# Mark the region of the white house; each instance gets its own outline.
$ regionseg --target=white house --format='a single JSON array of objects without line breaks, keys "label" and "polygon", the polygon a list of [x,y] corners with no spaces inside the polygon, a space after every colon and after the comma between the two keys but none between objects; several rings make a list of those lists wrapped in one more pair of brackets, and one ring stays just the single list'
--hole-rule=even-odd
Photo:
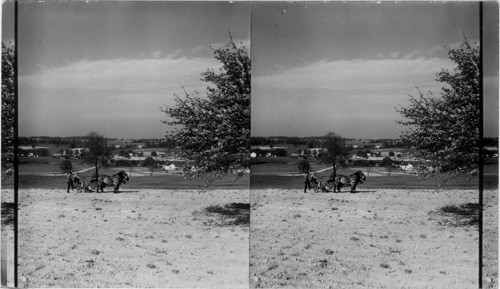
[{"label": "white house", "polygon": [[174,172],[176,171],[176,167],[175,164],[172,163],[171,165],[163,165],[162,169],[168,172]]}]

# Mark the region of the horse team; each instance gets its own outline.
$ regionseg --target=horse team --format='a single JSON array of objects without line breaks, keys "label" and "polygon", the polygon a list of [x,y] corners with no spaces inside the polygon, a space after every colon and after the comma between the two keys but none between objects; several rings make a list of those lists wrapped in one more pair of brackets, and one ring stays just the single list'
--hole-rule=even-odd
[{"label": "horse team", "polygon": [[118,194],[120,185],[129,181],[129,177],[127,173],[123,170],[111,176],[105,175],[101,175],[97,178],[93,178],[88,182],[84,182],[84,180],[79,177],[78,174],[73,178],[72,183],[76,184],[79,192],[91,192],[94,187],[99,194],[99,190],[104,193],[104,187],[113,185],[114,189],[113,192]]},{"label": "horse team", "polygon": [[[80,191],[90,192],[93,187],[99,194],[99,190],[104,193],[104,188],[112,184],[114,188],[113,192],[118,194],[120,185],[129,181],[129,175],[123,170],[111,176],[105,175],[101,175],[97,178],[93,178],[87,184],[76,174],[72,182],[77,184],[79,193]],[[324,184],[313,174],[310,180],[316,186],[315,191],[318,192],[329,192],[333,184],[333,192],[340,191],[342,187],[350,186],[350,192],[355,194],[357,185],[367,180],[362,171],[357,171],[348,176],[343,175],[339,175],[334,178],[330,178]],[[306,175],[306,179],[310,177]]]},{"label": "horse team", "polygon": [[322,182],[316,177],[314,173],[311,177],[311,183],[316,185],[315,190],[317,192],[330,192],[333,186],[333,192],[340,192],[341,188],[344,187],[350,186],[350,192],[355,194],[357,185],[362,183],[366,180],[366,176],[361,171],[357,171],[352,174],[348,176],[344,175],[337,175],[334,179],[333,177],[329,178],[326,182]]}]

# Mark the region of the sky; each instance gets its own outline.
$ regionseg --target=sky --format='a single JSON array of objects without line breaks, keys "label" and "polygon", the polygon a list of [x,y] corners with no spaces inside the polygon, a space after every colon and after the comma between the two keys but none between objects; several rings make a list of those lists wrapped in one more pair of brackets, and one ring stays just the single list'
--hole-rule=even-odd
[{"label": "sky", "polygon": [[[396,138],[405,128],[395,122],[402,117],[394,108],[407,105],[410,95],[418,96],[417,86],[424,93],[428,91],[439,92],[442,85],[436,81],[435,74],[443,68],[451,69],[454,65],[448,58],[447,52],[443,45],[452,48],[463,42],[464,34],[470,42],[479,41],[479,5],[475,3],[436,3],[422,2],[405,3],[399,2],[365,3],[320,2],[270,3],[257,2],[252,5],[252,136],[320,136],[332,131],[347,138]],[[488,130],[485,134],[498,135],[498,88],[490,90],[489,101],[496,101],[496,106],[489,105]],[[498,87],[498,67],[485,67],[492,77],[485,79],[485,87]],[[488,52],[498,60],[498,47],[496,53]]]},{"label": "sky", "polygon": [[[201,81],[201,73],[210,68],[218,69],[220,65],[214,58],[213,52],[209,46],[220,47],[229,42],[229,30],[235,42],[250,49],[250,3],[200,2],[183,3],[179,2],[72,2],[42,3],[19,3],[18,21],[19,73],[19,136],[82,136],[94,131],[110,138],[162,138],[168,127],[160,121],[167,118],[160,108],[174,103],[174,95],[184,95],[182,86],[190,93],[196,90],[203,93],[207,84]],[[10,29],[4,29],[3,42],[14,38]]]},{"label": "sky", "polygon": [[[183,90],[204,92],[207,85],[200,80],[203,70],[220,67],[208,45],[218,47],[228,42],[228,29],[237,43],[241,42],[252,55],[251,136],[320,136],[332,131],[348,138],[396,138],[404,128],[395,122],[402,118],[395,108],[408,105],[409,95],[418,96],[418,90],[438,92],[441,86],[435,79],[440,69],[454,67],[443,46],[455,47],[462,42],[464,33],[470,42],[479,41],[479,5],[475,2],[449,3],[405,2],[273,2],[234,3],[222,2],[97,2],[19,3],[19,136],[82,136],[94,131],[111,138],[161,138],[169,127],[162,123],[167,117],[159,108],[173,104],[175,95],[183,95]],[[485,4],[484,43],[484,136],[498,136],[498,5],[494,2]],[[13,3],[3,3],[3,42],[13,41]]]}]

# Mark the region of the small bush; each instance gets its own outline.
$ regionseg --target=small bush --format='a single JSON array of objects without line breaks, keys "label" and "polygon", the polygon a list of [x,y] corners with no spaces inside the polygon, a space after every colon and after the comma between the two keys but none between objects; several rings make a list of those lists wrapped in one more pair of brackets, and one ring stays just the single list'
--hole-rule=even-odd
[{"label": "small bush", "polygon": [[311,170],[311,166],[308,160],[306,158],[298,163],[298,171],[302,173],[305,173]]},{"label": "small bush", "polygon": [[65,173],[68,173],[72,171],[73,169],[71,161],[68,159],[64,159],[60,164],[60,170]]}]

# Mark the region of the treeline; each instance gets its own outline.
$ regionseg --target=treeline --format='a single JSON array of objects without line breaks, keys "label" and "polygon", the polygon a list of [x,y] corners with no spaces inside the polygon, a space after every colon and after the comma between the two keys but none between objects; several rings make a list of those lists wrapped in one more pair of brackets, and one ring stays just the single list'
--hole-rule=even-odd
[{"label": "treeline", "polygon": [[498,147],[498,137],[486,137],[484,138],[483,139],[483,146],[489,147],[490,146]]},{"label": "treeline", "polygon": [[[277,144],[287,144],[297,146],[307,145],[308,148],[316,148],[320,147],[325,137],[323,136],[299,137],[273,136],[268,137],[251,137],[250,142],[250,146],[273,146]],[[368,143],[363,146],[367,148],[374,147],[376,146],[369,144],[381,143],[383,147],[400,148],[409,148],[413,145],[406,141],[399,139],[372,139],[368,140],[359,140],[360,143]],[[344,141],[357,141],[354,139],[344,138]],[[498,144],[498,138],[497,141]]]},{"label": "treeline", "polygon": [[275,136],[270,137],[250,137],[250,146],[271,146],[277,144],[287,144],[296,146],[303,145],[308,145],[310,148],[315,147],[325,138],[323,137],[297,137]]},{"label": "treeline", "polygon": [[268,156],[284,157],[288,155],[288,153],[286,149],[279,148],[277,149],[263,150],[256,148],[258,149],[251,149],[251,152],[256,154],[256,156]]},{"label": "treeline", "polygon": [[176,147],[176,143],[174,139],[171,139],[168,138],[164,139],[143,139],[135,141],[133,142],[143,142],[146,148],[147,147],[151,147],[170,148],[174,148]]},{"label": "treeline", "polygon": [[58,146],[68,146],[71,148],[81,147],[85,141],[85,137],[53,137],[44,136],[40,137],[18,137],[18,145],[23,146],[35,146],[41,144],[54,144]]},{"label": "treeline", "polygon": [[[67,146],[70,148],[74,148],[83,147],[86,140],[86,136],[60,137],[39,136],[35,137],[18,137],[18,145],[23,146],[36,146],[42,144],[53,144],[57,146]],[[151,147],[172,148],[176,148],[176,142],[174,139],[166,138],[164,139],[135,139],[130,141],[131,144],[144,143],[144,147]],[[106,138],[107,141],[118,140],[110,138]],[[127,147],[134,147],[131,145]]]}]

